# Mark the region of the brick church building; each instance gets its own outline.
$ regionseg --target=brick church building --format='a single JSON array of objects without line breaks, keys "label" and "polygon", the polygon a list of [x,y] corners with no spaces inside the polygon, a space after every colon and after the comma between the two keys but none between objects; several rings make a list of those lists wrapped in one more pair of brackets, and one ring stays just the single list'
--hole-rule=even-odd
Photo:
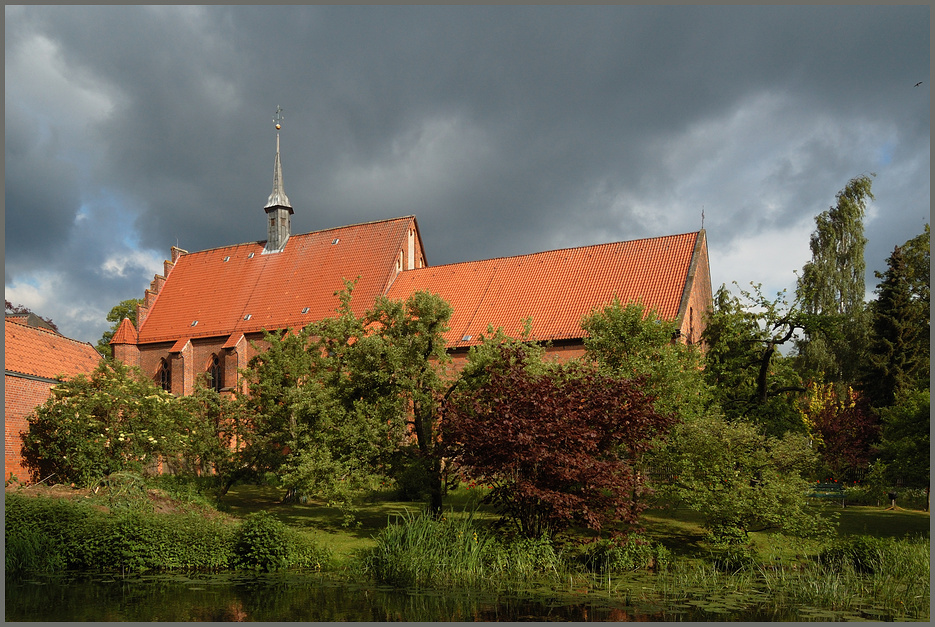
[{"label": "brick church building", "polygon": [[421,290],[439,294],[454,307],[446,344],[456,363],[491,325],[517,337],[525,319],[531,317],[533,338],[551,343],[550,351],[562,359],[583,355],[582,317],[617,296],[624,303],[638,300],[678,324],[681,342],[698,342],[712,295],[705,231],[438,266],[428,266],[416,216],[406,216],[295,235],[291,233],[292,206],[283,189],[278,132],[272,191],[264,208],[267,218],[267,239],[190,253],[174,246],[161,274],[155,276],[138,309],[136,326],[124,318],[110,343],[116,360],[139,367],[167,390],[180,395],[190,394],[198,377],[207,374],[218,391],[238,389],[242,384],[239,373],[258,350],[250,344],[262,339],[263,331],[294,329],[335,314],[339,301],[335,293],[344,288],[344,279],[358,279],[352,298],[353,313],[360,315],[381,295],[402,300]]}]

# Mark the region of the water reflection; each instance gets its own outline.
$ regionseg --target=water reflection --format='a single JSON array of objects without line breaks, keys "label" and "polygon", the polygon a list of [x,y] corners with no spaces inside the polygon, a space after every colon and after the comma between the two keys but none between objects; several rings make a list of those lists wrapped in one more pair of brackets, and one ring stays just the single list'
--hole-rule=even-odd
[{"label": "water reflection", "polygon": [[6,580],[6,621],[204,621],[221,622],[244,621],[382,621],[609,621],[800,620],[794,609],[777,615],[776,609],[757,604],[744,607],[683,603],[662,607],[646,602],[631,602],[628,594],[611,595],[594,590],[562,593],[543,590],[512,594],[401,590],[388,587],[344,582],[313,573],[280,572],[276,573],[156,574],[127,576],[74,574],[20,581]]},{"label": "water reflection", "polygon": [[404,590],[334,581],[320,575],[295,573],[251,574],[220,573],[216,574],[172,574],[121,576],[105,575],[69,575],[21,581],[6,580],[6,621],[456,621],[529,621],[670,620],[674,617],[661,611],[646,612],[634,607],[625,607],[623,599],[591,598],[586,595],[504,595],[493,593],[462,593]]}]

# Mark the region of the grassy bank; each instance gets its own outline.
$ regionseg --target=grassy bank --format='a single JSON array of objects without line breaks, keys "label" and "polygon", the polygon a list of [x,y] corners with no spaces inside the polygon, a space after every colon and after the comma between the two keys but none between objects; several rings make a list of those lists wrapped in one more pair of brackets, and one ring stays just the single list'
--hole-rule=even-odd
[{"label": "grassy bank", "polygon": [[78,499],[30,497],[7,492],[6,574],[56,571],[62,568],[144,570],[302,567],[329,571],[332,576],[409,588],[524,590],[547,589],[598,594],[659,604],[688,603],[718,611],[735,606],[775,608],[779,617],[790,607],[812,608],[815,618],[928,618],[929,572],[929,514],[924,512],[874,507],[841,507],[832,503],[818,505],[837,517],[837,536],[824,540],[803,540],[767,532],[751,533],[741,553],[726,561],[708,542],[698,514],[684,509],[650,510],[643,517],[643,540],[621,545],[605,541],[582,545],[566,535],[554,543],[544,540],[515,541],[493,528],[495,513],[479,503],[482,492],[460,488],[449,494],[443,521],[422,517],[423,504],[395,501],[391,493],[375,494],[357,507],[354,523],[347,524],[345,512],[322,503],[282,503],[283,489],[243,485],[234,487],[213,510],[195,494],[173,500],[158,490],[120,488],[117,492],[83,493]]}]

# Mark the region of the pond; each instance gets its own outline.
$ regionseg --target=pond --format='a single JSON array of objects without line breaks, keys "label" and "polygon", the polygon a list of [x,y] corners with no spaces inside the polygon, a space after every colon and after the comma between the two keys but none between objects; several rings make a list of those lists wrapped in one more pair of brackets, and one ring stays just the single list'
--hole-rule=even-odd
[{"label": "pond", "polygon": [[233,573],[145,574],[131,576],[70,574],[6,582],[6,621],[391,621],[706,621],[713,620],[746,621],[835,620],[860,619],[860,615],[822,614],[803,608],[778,611],[764,598],[697,598],[661,607],[638,597],[641,579],[631,580],[630,592],[618,588],[614,594],[594,589],[563,592],[536,589],[525,593],[469,593],[461,591],[405,590],[336,580],[322,574],[289,572],[264,573]]}]

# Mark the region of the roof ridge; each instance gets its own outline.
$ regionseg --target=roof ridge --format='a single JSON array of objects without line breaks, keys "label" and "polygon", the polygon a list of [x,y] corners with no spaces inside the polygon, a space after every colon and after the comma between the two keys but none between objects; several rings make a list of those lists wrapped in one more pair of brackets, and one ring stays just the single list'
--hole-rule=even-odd
[{"label": "roof ridge", "polygon": [[412,272],[420,270],[435,270],[458,265],[484,263],[482,262],[505,260],[517,259],[525,257],[533,257],[553,253],[597,248],[621,244],[629,244],[643,241],[660,240],[681,237],[688,235],[697,234],[702,230],[697,231],[689,231],[684,233],[653,237],[641,238],[581,246],[568,247],[530,253],[515,255],[507,255],[483,259],[448,263],[407,270],[402,272]]},{"label": "roof ridge", "polygon": [[11,320],[7,320],[5,315],[5,322],[10,322],[11,324],[15,324],[17,329],[26,329],[33,330],[48,334],[58,338],[61,338],[73,343],[80,345],[86,345],[94,348],[94,345],[89,342],[83,342],[77,339],[71,338],[53,330],[45,328],[19,324]]},{"label": "roof ridge", "polygon": [[[350,228],[405,220],[415,218],[414,214],[393,218],[356,223],[340,226],[332,227],[304,233],[290,235],[290,239]],[[235,248],[242,246],[256,245],[265,244],[266,240],[255,240],[251,241],[213,247],[190,252],[186,251],[181,255],[183,256]]]}]

